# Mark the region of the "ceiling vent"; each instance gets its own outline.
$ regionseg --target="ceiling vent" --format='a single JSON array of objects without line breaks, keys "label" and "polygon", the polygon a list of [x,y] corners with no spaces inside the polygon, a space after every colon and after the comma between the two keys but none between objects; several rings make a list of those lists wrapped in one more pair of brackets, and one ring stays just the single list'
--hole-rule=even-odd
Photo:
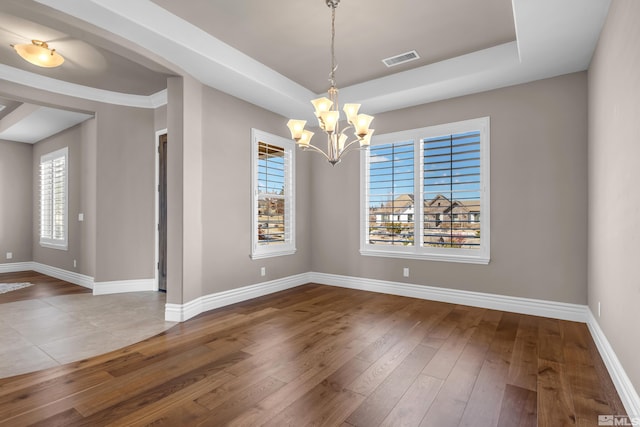
[{"label": "ceiling vent", "polygon": [[408,52],[384,59],[382,61],[387,67],[391,67],[406,63],[420,58],[417,52],[414,50],[409,52]]}]

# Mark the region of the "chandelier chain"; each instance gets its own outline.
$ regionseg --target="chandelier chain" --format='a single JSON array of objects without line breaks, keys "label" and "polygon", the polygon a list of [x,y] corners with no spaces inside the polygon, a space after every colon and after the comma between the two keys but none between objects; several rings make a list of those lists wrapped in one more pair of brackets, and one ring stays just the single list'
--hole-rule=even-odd
[{"label": "chandelier chain", "polygon": [[331,41],[331,67],[330,78],[329,80],[332,87],[336,87],[335,80],[335,72],[337,68],[336,61],[334,42],[335,38],[335,16],[337,3],[335,7],[331,7],[332,11],[332,18]]}]

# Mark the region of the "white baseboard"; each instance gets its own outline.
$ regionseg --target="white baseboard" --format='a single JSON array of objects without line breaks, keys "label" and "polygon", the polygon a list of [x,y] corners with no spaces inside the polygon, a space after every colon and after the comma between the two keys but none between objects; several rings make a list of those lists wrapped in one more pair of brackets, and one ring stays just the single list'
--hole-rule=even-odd
[{"label": "white baseboard", "polygon": [[140,279],[136,280],[126,280],[102,282],[95,282],[93,286],[93,295],[102,295],[118,293],[154,291],[158,291],[155,279]]},{"label": "white baseboard", "polygon": [[93,290],[93,295],[99,295],[130,292],[157,291],[156,279],[151,279],[129,280],[102,282],[94,282],[94,278],[89,276],[77,273],[40,263],[32,261],[28,262],[5,264],[0,264],[0,273],[8,272],[33,271],[85,287]]},{"label": "white baseboard", "polygon": [[201,313],[218,308],[244,301],[299,286],[304,284],[309,283],[309,273],[305,273],[297,275],[291,276],[283,278],[230,290],[207,295],[201,297],[184,304],[173,304],[167,303],[165,307],[165,320],[180,322],[185,321]]},{"label": "white baseboard", "polygon": [[74,272],[72,272],[33,261],[27,262],[3,264],[0,264],[0,273],[28,271],[33,271],[53,277],[91,289],[93,288],[93,278],[85,275]]},{"label": "white baseboard", "polygon": [[313,272],[310,275],[310,282],[328,285],[416,298],[478,307],[504,311],[580,322],[585,323],[587,319],[587,307],[583,305],[500,295],[430,286],[387,281]]},{"label": "white baseboard", "polygon": [[16,262],[9,264],[0,264],[0,273],[15,273],[21,271],[33,271],[78,285],[83,286],[86,288],[93,289],[93,277],[71,271],[64,270],[59,268],[33,261],[29,261],[27,262]]},{"label": "white baseboard", "polygon": [[93,277],[88,276],[74,272],[69,271],[37,262],[32,262],[32,266],[31,270],[53,277],[73,283],[87,288],[92,289],[94,284]]},{"label": "white baseboard", "polygon": [[32,270],[33,264],[32,262],[19,262],[17,263],[6,263],[0,264],[0,273],[8,273],[26,271]]},{"label": "white baseboard", "polygon": [[629,378],[602,330],[592,312],[588,308],[588,319],[587,324],[596,345],[610,375],[618,393],[627,412],[630,417],[640,417],[640,398]]}]

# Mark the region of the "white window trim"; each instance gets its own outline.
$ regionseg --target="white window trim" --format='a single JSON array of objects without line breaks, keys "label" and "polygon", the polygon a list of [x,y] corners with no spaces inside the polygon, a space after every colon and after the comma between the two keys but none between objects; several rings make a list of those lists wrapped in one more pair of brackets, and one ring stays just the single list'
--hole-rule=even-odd
[{"label": "white window trim", "polygon": [[423,139],[445,135],[473,131],[480,131],[480,177],[482,194],[480,207],[480,226],[482,230],[479,249],[444,248],[424,247],[421,239],[412,246],[385,246],[368,244],[369,228],[369,215],[367,191],[369,180],[369,160],[368,151],[362,151],[361,156],[360,175],[360,255],[383,257],[481,264],[489,264],[490,258],[490,117],[474,119],[374,136],[371,142],[372,146],[397,142],[406,142],[413,141],[414,145],[415,177],[414,183],[415,205],[414,221],[416,221],[414,236],[423,236],[423,215],[424,207],[422,201],[424,195],[423,184],[423,169],[421,161],[423,153]]},{"label": "white window trim", "polygon": [[[68,216],[68,197],[69,191],[68,187],[69,165],[68,147],[64,147],[64,148],[42,155],[40,159],[39,168],[39,194],[40,200],[39,223],[39,231],[40,238],[39,243],[41,247],[62,250],[68,250],[68,225],[69,221]],[[64,199],[64,239],[54,239],[41,236],[42,231],[40,222],[42,221],[42,187],[41,189],[42,178],[40,175],[40,165],[45,162],[53,160],[64,156],[65,160],[65,167],[64,188],[65,192]]]},{"label": "white window trim", "polygon": [[[252,239],[251,248],[251,259],[258,259],[296,254],[296,245],[295,232],[296,228],[295,215],[295,146],[292,140],[291,140],[256,129],[252,129],[252,134],[251,138],[252,142],[251,161],[252,175],[251,230]],[[271,145],[275,145],[283,147],[289,160],[285,168],[285,195],[289,195],[285,199],[285,217],[288,218],[288,225],[289,229],[288,238],[284,243],[276,245],[262,245],[259,240],[258,233],[258,198],[259,194],[258,189],[258,158],[257,154],[259,142],[261,141]]]}]

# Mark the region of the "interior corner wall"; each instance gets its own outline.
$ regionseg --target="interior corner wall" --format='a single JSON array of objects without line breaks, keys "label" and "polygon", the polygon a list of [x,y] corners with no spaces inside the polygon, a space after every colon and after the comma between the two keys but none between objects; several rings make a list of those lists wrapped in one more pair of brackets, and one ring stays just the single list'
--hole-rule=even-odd
[{"label": "interior corner wall", "polygon": [[183,77],[168,77],[167,90],[168,96],[166,124],[167,128],[167,276],[166,280],[167,292],[167,303],[178,304],[184,304],[183,291],[183,186],[184,100]]},{"label": "interior corner wall", "polygon": [[[33,145],[24,143],[0,140],[0,264],[28,262],[32,260],[32,221],[33,216],[32,211],[33,178],[31,169],[33,152]],[[7,252],[13,253],[13,259],[6,259]]]},{"label": "interior corner wall", "polygon": [[[203,246],[203,214],[202,209],[203,187],[203,111],[202,107],[203,85],[192,77],[183,77],[183,140],[182,149],[183,171],[182,204],[183,216],[183,255],[182,259],[183,267],[183,275],[182,290],[184,302],[190,301],[203,295],[202,290]],[[167,144],[171,144],[170,135]]]},{"label": "interior corner wall", "polygon": [[[303,273],[310,271],[310,229],[312,225],[310,221],[310,153],[295,152],[296,254],[254,260],[250,259],[252,226],[251,204],[252,190],[251,175],[251,129],[255,128],[276,135],[288,138],[286,118],[211,88],[204,87],[202,103],[203,107],[202,135],[203,181],[202,215],[203,221],[203,295],[210,294]],[[266,267],[266,274],[263,278],[260,273],[261,267]]]},{"label": "interior corner wall", "polygon": [[167,135],[167,286],[168,303],[182,304],[202,296],[202,241],[203,237],[202,226],[203,161],[202,146],[203,142],[202,131],[202,99],[203,85],[190,76],[168,78]]},{"label": "interior corner wall", "polygon": [[[486,265],[362,256],[359,252],[360,169],[358,156],[352,154],[334,167],[314,154],[302,153],[312,158],[312,271],[359,277],[586,305],[587,183],[587,83],[585,71],[540,81],[485,92],[376,115],[373,126],[378,134],[490,116],[491,158],[491,262]],[[410,278],[403,278],[403,267],[410,267]]]},{"label": "interior corner wall", "polygon": [[[640,349],[637,312],[640,305],[640,276],[638,269],[640,230],[640,193],[637,186],[640,181],[640,167],[638,169],[640,124],[640,58],[638,47],[640,43],[640,3],[636,0],[617,0],[611,3],[608,16],[588,72],[589,104],[589,161],[588,284],[589,306],[637,391],[640,390],[640,364],[637,359]],[[602,315],[597,315],[599,303]]]},{"label": "interior corner wall", "polygon": [[[97,202],[96,186],[97,180],[97,122],[94,117],[82,123],[81,130],[82,148],[80,193],[80,205],[79,210],[84,216],[81,227],[80,255],[78,269],[79,273],[92,277],[95,277],[96,261],[96,220],[97,214],[96,210]],[[70,219],[75,220],[77,217]]]}]

